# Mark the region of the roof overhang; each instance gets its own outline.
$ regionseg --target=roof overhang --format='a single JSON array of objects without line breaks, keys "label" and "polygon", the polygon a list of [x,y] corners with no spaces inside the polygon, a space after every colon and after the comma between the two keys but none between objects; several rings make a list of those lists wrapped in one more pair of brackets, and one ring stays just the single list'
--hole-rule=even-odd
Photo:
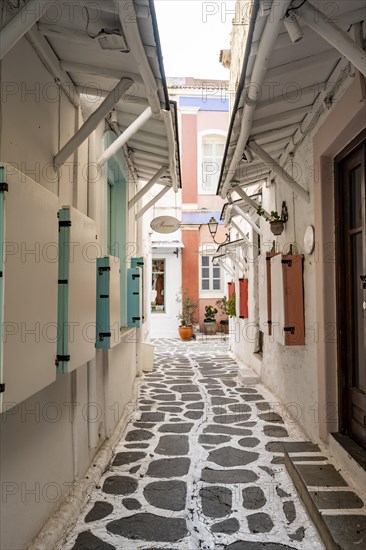
[{"label": "roof overhang", "polygon": [[[123,0],[102,0],[90,2],[83,0],[72,0],[58,3],[55,17],[55,2],[29,0],[26,4],[20,3],[19,11],[4,15],[0,56],[5,56],[22,36],[26,36],[63,90],[75,106],[81,105],[89,123],[63,152],[55,156],[55,165],[61,165],[88,136],[105,117],[119,136],[135,123],[134,133],[125,134],[121,147],[132,162],[138,179],[149,181],[163,165],[168,167],[160,183],[177,189],[181,187],[181,182],[176,103],[169,100],[163,64],[158,30],[153,0],[131,0],[128,4]],[[147,111],[148,115],[137,126],[135,121]],[[125,90],[117,89],[123,78],[125,85]]]},{"label": "roof overhang", "polygon": [[[339,88],[351,84],[354,73],[360,71],[365,75],[366,69],[364,40],[366,26],[360,23],[366,20],[366,6],[364,0],[336,0],[332,3],[332,13],[321,14],[311,0],[304,2],[285,0],[278,2],[272,1],[267,10],[259,0],[254,0],[240,80],[231,119],[217,193],[224,198],[236,186],[247,186],[269,176],[290,186],[299,195],[309,201],[308,193],[284,167],[323,112],[329,109]],[[292,42],[284,24],[286,14],[294,15],[303,35],[302,39],[296,43]],[[330,4],[319,2],[320,8],[330,11]]]}]

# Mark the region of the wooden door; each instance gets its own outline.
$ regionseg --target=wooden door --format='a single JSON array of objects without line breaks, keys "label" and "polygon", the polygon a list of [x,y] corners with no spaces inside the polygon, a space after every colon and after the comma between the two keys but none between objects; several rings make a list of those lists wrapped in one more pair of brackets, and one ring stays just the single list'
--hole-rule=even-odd
[{"label": "wooden door", "polygon": [[366,286],[366,216],[365,181],[366,136],[363,132],[336,160],[336,219],[337,241],[337,306],[338,356],[340,391],[340,430],[351,437],[364,448],[366,448]]}]

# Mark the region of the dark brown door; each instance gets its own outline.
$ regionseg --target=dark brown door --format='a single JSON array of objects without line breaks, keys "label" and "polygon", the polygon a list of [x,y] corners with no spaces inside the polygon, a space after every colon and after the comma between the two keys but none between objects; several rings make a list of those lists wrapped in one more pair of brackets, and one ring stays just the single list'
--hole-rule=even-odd
[{"label": "dark brown door", "polygon": [[337,280],[338,348],[340,391],[340,429],[366,449],[366,284],[366,206],[365,191],[366,145],[365,135],[362,135],[349,146],[345,152],[336,158],[336,206],[337,238]]}]

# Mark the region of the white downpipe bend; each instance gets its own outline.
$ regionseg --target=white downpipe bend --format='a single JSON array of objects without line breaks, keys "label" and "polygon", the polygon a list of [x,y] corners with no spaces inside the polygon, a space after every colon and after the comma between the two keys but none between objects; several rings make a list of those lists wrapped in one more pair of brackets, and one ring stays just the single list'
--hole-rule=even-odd
[{"label": "white downpipe bend", "polygon": [[170,172],[172,180],[174,192],[178,192],[179,185],[177,177],[176,149],[176,143],[174,135],[174,132],[171,115],[171,112],[163,110],[163,118],[165,127],[167,134],[168,143],[169,161]]}]

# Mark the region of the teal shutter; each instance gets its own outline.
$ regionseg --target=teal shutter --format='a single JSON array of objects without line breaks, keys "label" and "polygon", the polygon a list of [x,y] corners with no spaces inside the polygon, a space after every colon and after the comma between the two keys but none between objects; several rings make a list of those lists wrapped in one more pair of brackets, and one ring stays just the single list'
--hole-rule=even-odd
[{"label": "teal shutter", "polygon": [[140,257],[135,257],[137,258],[131,258],[131,267],[133,268],[140,267],[141,269],[141,301],[142,309],[141,307],[142,313],[142,320],[143,322],[145,318],[144,303],[144,280],[145,276],[144,271],[144,258]]},{"label": "teal shutter", "polygon": [[140,298],[141,300],[140,291],[140,281],[142,274],[142,272],[139,267],[135,267],[128,269],[127,276],[127,319],[128,327],[134,327],[139,328],[141,323],[140,308]]},{"label": "teal shutter", "polygon": [[68,363],[70,359],[68,344],[68,315],[69,293],[69,272],[70,250],[70,229],[71,225],[70,212],[69,208],[62,208],[59,212],[59,245],[58,268],[58,318],[57,341],[57,373],[68,372]]},{"label": "teal shutter", "polygon": [[110,349],[110,343],[111,334],[110,329],[110,268],[108,256],[103,258],[97,258],[97,283],[96,287],[97,291],[96,300],[96,347],[99,348]]}]

